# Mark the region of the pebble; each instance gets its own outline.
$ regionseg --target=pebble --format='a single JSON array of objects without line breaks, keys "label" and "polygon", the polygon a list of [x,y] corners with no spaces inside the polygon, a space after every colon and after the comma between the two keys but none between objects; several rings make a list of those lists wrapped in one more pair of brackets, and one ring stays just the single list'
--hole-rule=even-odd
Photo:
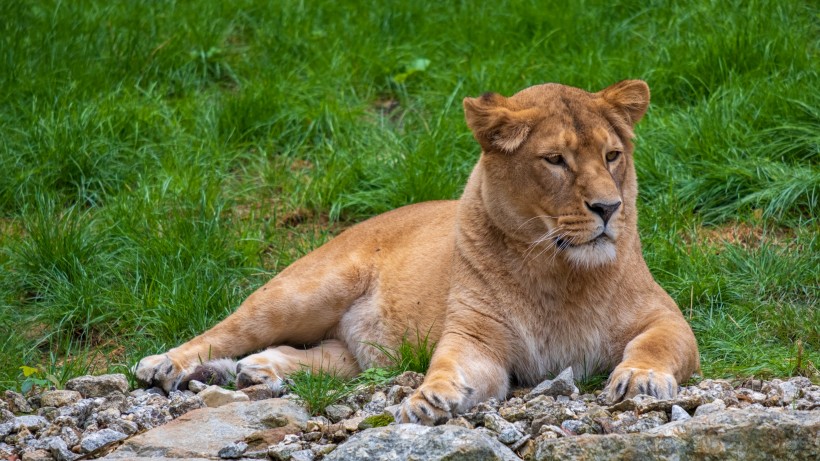
[{"label": "pebble", "polygon": [[208,407],[218,407],[235,402],[244,401],[249,401],[250,399],[246,394],[239,391],[232,391],[215,385],[211,385],[197,395],[204,403]]},{"label": "pebble", "polygon": [[677,405],[673,405],[671,408],[671,421],[681,421],[691,419],[691,417],[688,412],[681,407]]},{"label": "pebble", "polygon": [[329,419],[334,422],[338,422],[343,420],[351,416],[354,412],[352,407],[345,405],[338,404],[334,405],[330,405],[326,407],[325,412]]},{"label": "pebble", "polygon": [[564,370],[553,380],[546,380],[541,383],[530,391],[528,397],[535,397],[540,395],[557,396],[564,396],[568,397],[579,392],[574,383],[573,371],[571,367],[569,367]]},{"label": "pebble", "polygon": [[694,414],[695,417],[719,411],[725,410],[727,406],[722,399],[716,399],[712,402],[697,407]]},{"label": "pebble", "polygon": [[121,432],[106,428],[90,434],[82,439],[80,443],[80,448],[83,453],[89,453],[110,444],[127,438],[127,435]]},{"label": "pebble", "polygon": [[70,390],[51,390],[42,393],[40,403],[41,407],[60,407],[77,402],[82,399],[82,395],[79,392]]},{"label": "pebble", "polygon": [[236,441],[220,449],[218,453],[219,458],[226,459],[236,459],[241,457],[246,452],[248,448],[248,444],[242,441]]}]

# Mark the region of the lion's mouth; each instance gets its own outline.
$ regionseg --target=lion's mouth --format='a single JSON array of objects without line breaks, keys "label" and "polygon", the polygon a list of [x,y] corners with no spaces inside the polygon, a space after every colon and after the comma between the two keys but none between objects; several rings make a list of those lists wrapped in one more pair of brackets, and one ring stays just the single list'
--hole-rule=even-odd
[{"label": "lion's mouth", "polygon": [[581,243],[573,243],[567,240],[560,238],[555,239],[556,245],[559,249],[575,248],[590,245],[594,246],[594,245],[606,242],[612,242],[612,239],[604,232],[602,232],[595,237],[585,242]]}]

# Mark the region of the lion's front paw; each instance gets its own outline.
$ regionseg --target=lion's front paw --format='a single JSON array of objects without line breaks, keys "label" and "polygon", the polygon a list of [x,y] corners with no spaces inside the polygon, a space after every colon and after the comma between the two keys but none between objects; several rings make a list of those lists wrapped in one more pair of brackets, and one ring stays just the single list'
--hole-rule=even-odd
[{"label": "lion's front paw", "polygon": [[646,394],[661,399],[670,399],[677,396],[677,382],[672,374],[648,369],[633,367],[619,366],[613,371],[603,392],[607,402],[612,403],[631,398],[639,394]]},{"label": "lion's front paw", "polygon": [[466,399],[465,395],[450,383],[442,380],[425,383],[412,395],[403,402],[399,416],[400,421],[430,425],[441,424],[454,416],[458,410],[463,408]]},{"label": "lion's front paw", "polygon": [[167,354],[163,354],[145,357],[134,367],[134,373],[137,380],[141,385],[148,387],[155,386],[160,387],[167,392],[176,389],[182,377],[186,374],[183,366],[179,363],[170,358]]}]

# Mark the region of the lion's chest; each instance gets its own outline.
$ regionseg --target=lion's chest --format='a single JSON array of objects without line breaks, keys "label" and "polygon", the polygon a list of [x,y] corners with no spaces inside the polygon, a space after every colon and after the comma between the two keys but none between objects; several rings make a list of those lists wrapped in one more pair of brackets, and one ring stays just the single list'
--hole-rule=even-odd
[{"label": "lion's chest", "polygon": [[534,385],[546,379],[552,378],[566,368],[571,366],[576,378],[607,372],[613,368],[617,359],[613,357],[611,331],[602,315],[591,310],[568,305],[566,306],[552,306],[548,309],[534,308],[526,311],[512,322],[519,338],[514,351],[515,356],[511,372],[517,381],[525,385]]}]

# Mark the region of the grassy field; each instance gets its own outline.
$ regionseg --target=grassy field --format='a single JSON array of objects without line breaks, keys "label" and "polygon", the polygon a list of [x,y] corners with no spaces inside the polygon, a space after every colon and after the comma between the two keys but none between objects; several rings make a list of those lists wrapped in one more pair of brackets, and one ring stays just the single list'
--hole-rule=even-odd
[{"label": "grassy field", "polygon": [[656,278],[675,298],[697,333],[705,377],[765,377],[803,374],[820,380],[820,78],[820,10],[810,1],[614,1],[385,2],[381,8],[366,2],[145,2],[0,0],[0,285],[0,388],[17,388],[24,379],[21,365],[39,369],[32,377],[60,382],[85,372],[123,371],[142,356],[167,349],[212,325],[234,309],[245,296],[291,262],[355,222],[410,202],[457,197],[480,150],[463,122],[460,99],[490,91],[509,95],[531,84],[552,81],[597,90],[624,78],[644,78],[653,90],[652,107],[638,128],[636,157],[641,190],[640,225],[646,259]]}]

